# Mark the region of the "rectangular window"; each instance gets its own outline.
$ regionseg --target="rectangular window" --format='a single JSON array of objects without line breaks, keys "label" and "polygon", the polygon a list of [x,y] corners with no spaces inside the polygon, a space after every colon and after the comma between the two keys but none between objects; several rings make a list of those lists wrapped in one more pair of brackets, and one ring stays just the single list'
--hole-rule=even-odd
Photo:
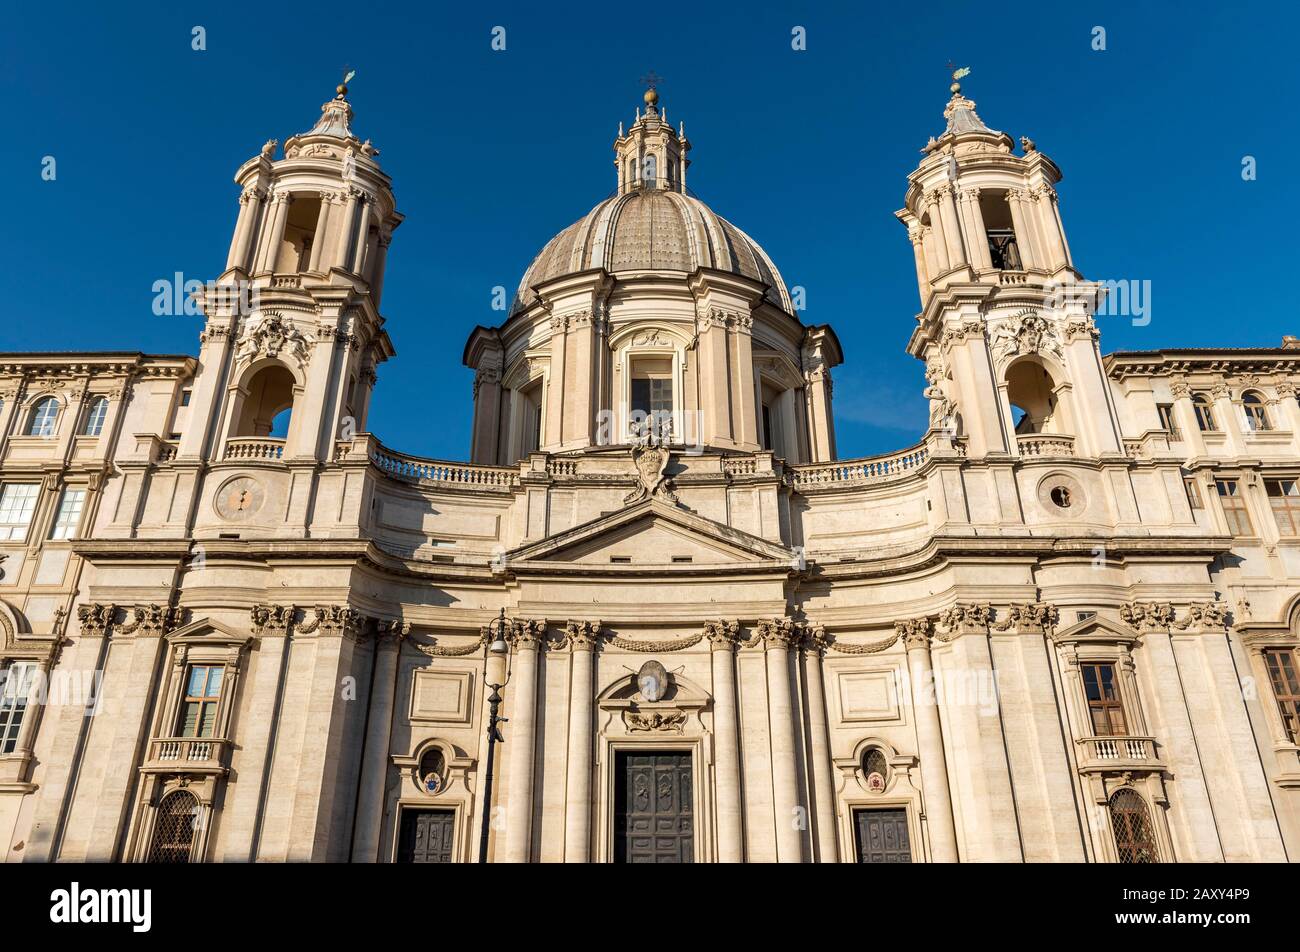
[{"label": "rectangular window", "polygon": [[1246,506],[1246,502],[1240,491],[1240,482],[1234,479],[1217,479],[1215,482],[1230,533],[1235,536],[1254,536],[1254,530]]},{"label": "rectangular window", "polygon": [[1176,424],[1174,414],[1174,408],[1172,404],[1157,404],[1157,409],[1161,426],[1164,430],[1168,432],[1170,441],[1181,441],[1182,436]]},{"label": "rectangular window", "polygon": [[40,489],[39,484],[8,483],[0,487],[0,541],[25,541]]},{"label": "rectangular window", "polygon": [[1204,505],[1200,489],[1194,478],[1188,478],[1184,479],[1186,493],[1190,508],[1196,510],[1204,508]]},{"label": "rectangular window", "polygon": [[214,733],[224,672],[224,667],[219,665],[195,665],[190,668],[181,716],[181,737],[213,737]]},{"label": "rectangular window", "polygon": [[1275,521],[1281,536],[1300,536],[1300,480],[1289,478],[1265,481],[1266,490]]},{"label": "rectangular window", "polygon": [[25,715],[37,666],[33,663],[24,662],[12,664],[0,671],[0,754],[12,753],[16,748],[20,731]]},{"label": "rectangular window", "polygon": [[73,538],[76,534],[80,521],[86,493],[85,489],[66,489],[62,495],[56,516],[50,534],[50,540],[64,540]]},{"label": "rectangular window", "polygon": [[1108,663],[1085,663],[1080,665],[1085,688],[1092,728],[1095,736],[1106,736],[1123,735],[1127,733],[1125,717],[1119,691],[1115,665]]},{"label": "rectangular window", "polygon": [[1295,653],[1293,649],[1265,649],[1264,657],[1283,724],[1290,742],[1297,743],[1300,736],[1300,680],[1297,676]]}]

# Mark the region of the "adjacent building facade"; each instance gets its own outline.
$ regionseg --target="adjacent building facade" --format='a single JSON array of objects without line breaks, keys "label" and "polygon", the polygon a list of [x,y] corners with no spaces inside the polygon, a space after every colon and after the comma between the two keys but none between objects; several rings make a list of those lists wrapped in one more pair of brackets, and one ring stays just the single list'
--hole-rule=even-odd
[{"label": "adjacent building facade", "polygon": [[[378,365],[395,354],[381,309],[386,252],[402,217],[375,147],[355,136],[344,86],[309,132],[267,146],[239,169],[240,207],[224,274],[198,296],[206,320],[196,357],[116,353],[0,354],[0,850],[7,862],[475,861],[485,814],[491,861],[682,862],[1285,861],[1300,851],[1300,403],[1300,346],[1102,354],[1095,315],[1107,289],[1076,271],[1057,199],[1058,167],[1031,142],[988,129],[955,83],[943,133],[926,147],[897,214],[912,245],[921,306],[907,350],[924,364],[932,418],[919,443],[883,457],[836,458],[831,371],[844,357],[831,327],[805,324],[777,268],[758,244],[687,190],[689,140],[666,121],[654,90],[615,142],[615,192],[541,249],[500,326],[474,328],[464,349],[475,393],[470,463],[418,459],[381,444],[367,416]],[[488,648],[503,640],[510,651],[491,803],[485,803]]]}]

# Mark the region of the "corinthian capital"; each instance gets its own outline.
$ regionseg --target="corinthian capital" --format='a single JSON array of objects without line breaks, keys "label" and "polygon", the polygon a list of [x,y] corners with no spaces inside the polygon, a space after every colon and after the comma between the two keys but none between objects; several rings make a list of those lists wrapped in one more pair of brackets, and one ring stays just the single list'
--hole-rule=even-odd
[{"label": "corinthian capital", "polygon": [[920,648],[928,645],[933,631],[933,621],[928,617],[909,618],[895,621],[895,631],[902,640],[906,649]]},{"label": "corinthian capital", "polygon": [[940,624],[949,630],[950,634],[958,634],[972,632],[987,631],[992,617],[991,605],[984,603],[960,603],[945,610],[940,617]]},{"label": "corinthian capital", "polygon": [[1141,632],[1152,631],[1168,628],[1174,617],[1174,610],[1170,603],[1143,602],[1135,601],[1122,605],[1119,614],[1124,623]]},{"label": "corinthian capital", "polygon": [[1011,604],[1004,617],[993,629],[1001,632],[1013,629],[1022,632],[1051,630],[1059,620],[1059,610],[1053,605],[1042,602]]},{"label": "corinthian capital", "polygon": [[1180,621],[1174,623],[1173,627],[1180,630],[1193,631],[1221,631],[1226,627],[1227,621],[1226,617],[1227,606],[1220,602],[1193,603],[1187,606]]},{"label": "corinthian capital", "polygon": [[568,642],[576,650],[592,650],[599,642],[603,625],[600,620],[572,620],[567,623],[565,631]]},{"label": "corinthian capital", "polygon": [[707,621],[704,626],[704,635],[709,641],[712,650],[733,650],[738,643],[740,626],[737,620]]},{"label": "corinthian capital", "polygon": [[799,636],[794,622],[788,618],[762,620],[758,626],[758,633],[766,647],[789,648],[797,642]]}]

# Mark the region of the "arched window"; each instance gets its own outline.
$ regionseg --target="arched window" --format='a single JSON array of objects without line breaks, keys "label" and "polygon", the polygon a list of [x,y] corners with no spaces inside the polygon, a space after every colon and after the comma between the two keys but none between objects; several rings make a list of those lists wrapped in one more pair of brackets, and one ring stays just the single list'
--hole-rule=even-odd
[{"label": "arched window", "polygon": [[235,432],[230,435],[237,437],[259,437],[282,438],[287,435],[294,399],[295,380],[291,372],[285,367],[278,365],[268,365],[259,371],[249,380]]},{"label": "arched window", "polygon": [[1217,430],[1212,409],[1209,398],[1204,394],[1199,393],[1192,396],[1192,401],[1198,428],[1205,432],[1213,432]]},{"label": "arched window", "polygon": [[27,429],[26,434],[30,436],[51,437],[55,434],[59,403],[56,397],[46,397],[37,402],[32,410]]},{"label": "arched window", "polygon": [[1054,422],[1057,410],[1057,397],[1054,380],[1044,366],[1032,360],[1026,360],[1013,365],[1007,372],[1007,396],[1013,412],[1014,429],[1017,434],[1027,434],[1059,432],[1059,427]]},{"label": "arched window", "polygon": [[1248,391],[1243,396],[1242,401],[1247,426],[1249,430],[1257,432],[1271,429],[1268,416],[1266,403],[1259,393],[1252,391]]},{"label": "arched window", "polygon": [[165,797],[158,807],[152,841],[146,858],[148,862],[167,864],[184,864],[190,862],[197,822],[199,807],[197,799],[188,791],[175,791]]},{"label": "arched window", "polygon": [[1123,788],[1112,796],[1109,806],[1119,862],[1124,863],[1155,863],[1160,861],[1149,813],[1145,802],[1137,792],[1129,788]]},{"label": "arched window", "polygon": [[101,434],[107,413],[108,405],[108,398],[100,396],[94,399],[90,405],[83,422],[82,435],[95,437]]},{"label": "arched window", "polygon": [[647,187],[652,188],[656,186],[657,170],[657,157],[653,154],[645,156],[645,170],[644,179]]},{"label": "arched window", "polygon": [[880,792],[884,790],[888,781],[888,764],[884,753],[879,747],[870,747],[862,756],[862,770],[868,789],[874,792]]}]

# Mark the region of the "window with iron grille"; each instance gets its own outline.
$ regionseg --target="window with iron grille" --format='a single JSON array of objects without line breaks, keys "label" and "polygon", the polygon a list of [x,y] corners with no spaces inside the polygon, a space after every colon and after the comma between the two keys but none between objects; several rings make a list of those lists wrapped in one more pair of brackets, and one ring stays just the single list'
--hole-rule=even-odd
[{"label": "window with iron grille", "polygon": [[1266,491],[1279,533],[1284,536],[1300,536],[1300,480],[1289,478],[1288,479],[1265,480]]},{"label": "window with iron grille", "polygon": [[187,864],[191,860],[199,810],[198,800],[188,791],[174,791],[166,796],[158,806],[152,838],[146,862],[165,864]]},{"label": "window with iron grille", "polygon": [[182,703],[180,732],[182,737],[214,737],[224,671],[224,665],[193,665],[189,671],[185,696]]},{"label": "window with iron grille", "polygon": [[19,736],[26,713],[37,667],[35,663],[25,662],[15,662],[0,668],[0,754],[12,753],[16,749]]},{"label": "window with iron grille", "polygon": [[1107,663],[1084,663],[1080,665],[1093,733],[1097,736],[1125,735],[1127,731],[1122,701],[1120,695],[1115,664]]},{"label": "window with iron grille", "polygon": [[1237,536],[1254,536],[1254,529],[1246,505],[1245,499],[1240,490],[1240,482],[1235,479],[1217,479],[1215,483],[1230,534]]},{"label": "window with iron grille", "polygon": [[1125,788],[1118,791],[1112,796],[1109,806],[1119,862],[1128,864],[1160,862],[1149,812],[1143,798],[1133,789]]},{"label": "window with iron grille", "polygon": [[1300,680],[1297,676],[1296,654],[1294,650],[1289,648],[1264,650],[1264,658],[1285,731],[1291,744],[1300,743]]}]

